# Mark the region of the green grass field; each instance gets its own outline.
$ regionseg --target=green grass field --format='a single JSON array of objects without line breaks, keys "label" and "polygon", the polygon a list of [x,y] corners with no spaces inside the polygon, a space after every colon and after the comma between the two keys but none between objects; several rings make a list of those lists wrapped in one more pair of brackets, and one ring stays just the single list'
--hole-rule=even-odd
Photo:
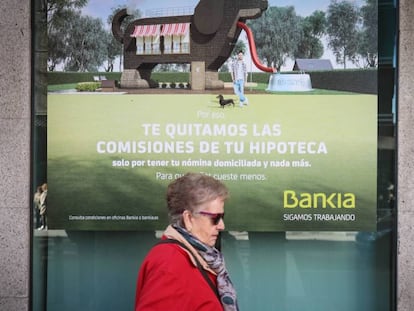
[{"label": "green grass field", "polygon": [[[220,108],[214,95],[75,95],[49,94],[48,99],[48,152],[49,220],[50,227],[86,230],[141,230],[163,229],[167,222],[164,194],[167,184],[175,177],[188,171],[205,172],[223,180],[230,189],[231,197],[226,206],[226,229],[258,231],[309,230],[375,230],[376,200],[376,96],[354,95],[250,95],[248,108],[230,107]],[[297,192],[354,193],[356,198],[356,208],[283,208],[283,190],[293,190]],[[283,222],[284,213],[354,213],[357,219],[352,222]],[[154,216],[139,220],[118,220],[116,216]],[[74,216],[90,216],[91,220],[72,220]],[[136,145],[138,150],[119,149],[120,142],[122,147]],[[292,147],[300,141],[302,147]],[[131,166],[141,161],[141,166]],[[93,216],[108,217],[103,220]],[[247,162],[256,166],[246,167]],[[322,144],[326,150],[318,150]],[[157,160],[165,163],[149,163]]]}]

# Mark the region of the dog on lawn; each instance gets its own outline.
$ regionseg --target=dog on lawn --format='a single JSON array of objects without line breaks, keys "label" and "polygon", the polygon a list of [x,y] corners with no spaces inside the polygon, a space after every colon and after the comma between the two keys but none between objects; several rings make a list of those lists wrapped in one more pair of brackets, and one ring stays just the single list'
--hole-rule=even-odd
[{"label": "dog on lawn", "polygon": [[233,105],[234,108],[235,104],[233,99],[225,99],[221,94],[216,97],[217,98],[219,98],[219,103],[222,108],[224,108],[224,106],[229,105]]}]

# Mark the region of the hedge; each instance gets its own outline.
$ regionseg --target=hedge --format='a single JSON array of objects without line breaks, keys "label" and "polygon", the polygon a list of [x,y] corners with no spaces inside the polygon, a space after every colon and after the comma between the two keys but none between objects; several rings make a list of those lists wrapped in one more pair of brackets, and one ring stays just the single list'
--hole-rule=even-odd
[{"label": "hedge", "polygon": [[[350,69],[346,70],[318,71],[307,72],[311,77],[312,87],[322,89],[357,92],[372,94],[377,94],[377,69]],[[48,72],[48,85],[87,82],[94,82],[94,76],[105,76],[106,79],[119,81],[121,76],[121,72],[104,72],[90,73],[68,72]],[[151,78],[160,83],[189,83],[189,72],[153,72]],[[258,83],[268,84],[271,73],[262,72],[254,72],[252,75],[252,81]],[[229,72],[219,72],[219,79],[225,82],[231,82],[231,77]],[[298,74],[292,71],[290,72],[281,72],[284,74]],[[249,72],[249,82],[251,78]]]},{"label": "hedge", "polygon": [[48,72],[47,77],[49,85],[64,84],[84,82],[94,82],[94,76],[105,76],[109,80],[120,80],[121,74],[120,72],[110,72],[112,73],[104,72],[90,72],[84,73],[86,72]]}]

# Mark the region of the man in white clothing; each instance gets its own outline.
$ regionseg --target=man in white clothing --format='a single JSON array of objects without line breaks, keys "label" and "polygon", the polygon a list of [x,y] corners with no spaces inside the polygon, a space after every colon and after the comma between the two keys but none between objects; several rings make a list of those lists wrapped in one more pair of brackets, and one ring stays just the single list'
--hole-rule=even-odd
[{"label": "man in white clothing", "polygon": [[243,60],[244,55],[243,51],[239,51],[237,55],[237,60],[233,62],[231,70],[231,77],[233,82],[233,86],[235,94],[239,97],[240,107],[243,107],[243,105],[247,105],[248,101],[244,94],[244,89],[245,83],[247,80],[247,67],[244,61]]}]

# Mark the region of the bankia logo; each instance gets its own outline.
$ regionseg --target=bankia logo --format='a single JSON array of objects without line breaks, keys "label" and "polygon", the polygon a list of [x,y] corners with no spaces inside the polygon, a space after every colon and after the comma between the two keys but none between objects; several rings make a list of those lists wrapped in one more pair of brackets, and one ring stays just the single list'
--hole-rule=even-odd
[{"label": "bankia logo", "polygon": [[322,192],[297,192],[293,190],[284,190],[283,195],[283,206],[285,209],[304,208],[302,209],[318,208],[327,209],[325,208],[334,209],[344,208],[349,209],[356,209],[356,196],[354,193],[346,192],[345,193],[339,192],[328,193]]}]

